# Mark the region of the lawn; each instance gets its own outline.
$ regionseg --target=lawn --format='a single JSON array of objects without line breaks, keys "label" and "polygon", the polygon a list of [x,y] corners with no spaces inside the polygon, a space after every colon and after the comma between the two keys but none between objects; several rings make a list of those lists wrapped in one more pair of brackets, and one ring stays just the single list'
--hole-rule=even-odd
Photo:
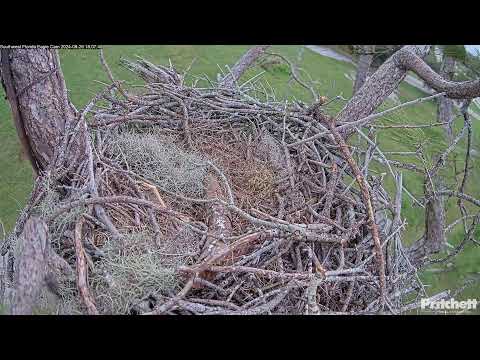
[{"label": "lawn", "polygon": [[[120,57],[134,58],[136,54],[154,63],[168,64],[170,60],[180,72],[191,65],[190,74],[214,79],[221,70],[225,71],[225,65],[231,65],[249,46],[198,46],[104,46],[105,55],[116,77],[132,84],[141,84],[140,80],[119,65]],[[23,207],[32,185],[32,174],[27,162],[19,159],[19,146],[6,101],[0,101],[0,219],[7,231],[11,230],[19,210]],[[306,48],[302,51],[300,46],[273,46],[270,51],[279,53],[296,62],[307,72],[300,72],[303,78],[308,80],[307,71],[321,95],[332,97],[339,94],[348,99],[352,94],[352,81],[347,77],[354,69],[353,65],[321,56]],[[102,88],[102,84],[94,80],[107,83],[107,78],[100,64],[97,50],[61,50],[60,54],[61,64],[72,101],[80,110]],[[443,128],[435,128],[386,131],[380,133],[378,140],[383,151],[410,151],[421,143],[425,149],[428,160],[445,146]],[[431,286],[431,292],[454,286],[460,279],[480,272],[480,249],[468,245],[466,251],[455,259],[445,272],[427,272],[422,275]],[[287,65],[278,65],[269,69],[263,76],[265,86],[274,88],[277,99],[300,99],[310,103],[311,99],[309,92],[294,82],[289,83],[289,71]],[[432,102],[426,102],[397,112],[379,120],[378,123],[388,124],[402,121],[411,124],[424,124],[436,121],[436,105]],[[422,208],[412,206],[412,202],[405,195],[402,213],[409,225],[404,237],[406,243],[411,243],[422,234],[424,219]],[[423,179],[408,172],[404,172],[404,184],[411,193],[418,198],[422,197]],[[480,187],[474,183],[479,180],[478,157],[472,159],[472,172],[466,191],[476,197],[480,196]],[[421,91],[405,83],[399,87],[399,97],[402,102],[425,96]],[[449,166],[455,159],[458,169],[463,169],[464,140],[449,160]],[[478,155],[480,139],[480,121],[472,119],[474,135],[473,145]],[[460,216],[455,208],[455,200],[449,200],[447,215],[449,223]],[[463,229],[458,225],[456,229],[449,237],[449,243],[454,246],[461,240]],[[480,297],[480,286],[472,287],[465,292],[463,298]],[[344,102],[338,101],[329,106],[328,112],[335,113],[343,106]],[[257,67],[244,74],[246,79],[264,69]],[[394,188],[388,174],[386,178],[387,190]],[[463,121],[459,118],[456,122],[456,132],[461,129]],[[418,160],[404,157],[396,159],[408,160],[422,166]],[[386,108],[394,104],[388,100],[382,107]],[[196,77],[190,76],[188,80],[193,81]],[[378,166],[376,170],[385,171]],[[480,231],[476,231],[477,240]],[[3,88],[0,94],[4,97]]]}]

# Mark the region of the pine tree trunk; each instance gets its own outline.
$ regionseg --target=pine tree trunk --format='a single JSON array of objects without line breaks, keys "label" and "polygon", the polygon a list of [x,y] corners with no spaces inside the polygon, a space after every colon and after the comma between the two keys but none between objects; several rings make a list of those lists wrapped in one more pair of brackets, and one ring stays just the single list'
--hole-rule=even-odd
[{"label": "pine tree trunk", "polygon": [[[31,162],[34,169],[37,173],[45,170],[47,166],[53,159],[54,154],[60,143],[67,127],[75,123],[76,119],[76,111],[68,98],[67,91],[57,51],[39,47],[38,49],[1,49],[1,65],[2,81],[13,116],[18,135],[25,153]],[[78,151],[82,141],[78,140],[74,148]]]}]

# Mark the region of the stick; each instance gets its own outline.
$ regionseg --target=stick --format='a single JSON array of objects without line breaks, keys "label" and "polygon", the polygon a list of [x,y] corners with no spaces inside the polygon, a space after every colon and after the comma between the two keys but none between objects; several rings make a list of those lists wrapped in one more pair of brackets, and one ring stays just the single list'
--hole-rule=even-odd
[{"label": "stick", "polygon": [[88,271],[84,249],[82,243],[82,230],[85,219],[82,216],[76,223],[75,228],[75,232],[74,239],[76,259],[77,269],[77,283],[81,298],[83,302],[87,309],[88,315],[98,315],[98,311],[96,308],[93,297],[92,297],[88,288],[88,284],[87,279],[88,275]]},{"label": "stick", "polygon": [[375,246],[375,255],[377,260],[380,280],[381,305],[384,305],[386,298],[386,293],[385,285],[386,287],[385,274],[385,265],[383,253],[380,240],[378,227],[375,222],[375,215],[372,204],[371,196],[364,178],[362,175],[360,170],[351,155],[349,148],[335,127],[334,120],[332,119],[327,118],[318,120],[324,120],[329,128],[335,140],[340,147],[340,149],[350,166],[361,189],[362,196],[368,211],[369,225]]}]

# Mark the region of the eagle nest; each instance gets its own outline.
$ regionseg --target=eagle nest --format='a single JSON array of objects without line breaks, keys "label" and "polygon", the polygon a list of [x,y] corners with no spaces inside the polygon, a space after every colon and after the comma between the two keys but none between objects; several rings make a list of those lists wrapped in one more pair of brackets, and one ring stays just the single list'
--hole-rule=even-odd
[{"label": "eagle nest", "polygon": [[83,139],[82,160],[74,166],[52,166],[37,179],[32,195],[2,251],[10,254],[12,273],[22,260],[26,229],[42,221],[47,236],[49,280],[40,299],[54,292],[56,301],[47,310],[58,313],[121,314],[247,314],[402,313],[419,292],[415,267],[411,265],[401,245],[400,236],[403,225],[398,214],[398,193],[392,200],[383,189],[381,179],[368,176],[368,162],[360,167],[356,164],[366,151],[346,145],[332,119],[323,112],[321,102],[309,107],[299,102],[277,102],[266,92],[261,93],[256,78],[236,88],[186,86],[174,68],[154,65],[142,59],[134,62],[122,60],[123,64],[142,78],[145,84],[134,95],[110,75],[112,84],[94,98],[78,117],[77,125],[69,129],[57,158],[59,163],[73,148],[74,139]]}]

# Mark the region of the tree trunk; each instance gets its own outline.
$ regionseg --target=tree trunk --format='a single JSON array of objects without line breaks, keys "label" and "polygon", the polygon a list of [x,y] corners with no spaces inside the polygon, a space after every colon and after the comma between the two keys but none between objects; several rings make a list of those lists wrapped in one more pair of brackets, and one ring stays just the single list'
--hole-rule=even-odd
[{"label": "tree trunk", "polygon": [[[425,205],[425,238],[422,251],[424,256],[440,252],[446,243],[446,239],[444,231],[445,225],[445,221],[444,198],[441,196],[437,196],[436,192],[443,189],[443,180],[441,175],[438,173],[431,177],[431,180],[427,178],[425,186],[425,195],[428,200]],[[443,95],[439,100],[437,109],[438,119],[439,122],[449,122],[445,126],[447,137],[449,143],[453,142],[453,133],[452,129],[453,115],[453,100]],[[443,60],[439,75],[450,82],[453,78],[455,67],[455,59],[445,54]],[[433,183],[434,190],[430,181]]]},{"label": "tree trunk", "polygon": [[[435,73],[422,59],[428,52],[431,46],[405,46],[393,55],[371,76],[346,105],[337,117],[337,121],[346,123],[358,121],[372,114],[378,107],[399,85],[404,78],[408,70],[412,70],[431,87],[440,92],[446,92],[445,97],[441,98],[438,109],[439,121],[450,122],[453,117],[452,105],[452,98],[472,98],[480,95],[480,80],[457,83],[452,81],[455,61],[447,56],[444,59],[441,74]],[[442,250],[446,241],[444,232],[445,224],[445,215],[443,198],[436,193],[442,190],[442,177],[437,174],[426,175],[425,193],[427,200],[425,204],[425,224],[426,230],[424,239],[413,244],[409,251],[410,258],[417,265],[421,265],[422,259],[427,256]],[[346,137],[355,131],[354,126],[346,129]]]},{"label": "tree trunk", "polygon": [[[11,313],[14,315],[27,315],[32,314],[37,307],[39,298],[42,296],[46,298],[53,296],[54,299],[58,299],[61,295],[59,293],[59,284],[63,281],[67,280],[72,281],[74,278],[74,271],[66,261],[52,249],[48,236],[48,228],[46,222],[42,219],[32,215],[26,222],[15,251],[15,261],[14,292],[13,299],[8,299],[11,306]],[[54,305],[49,300],[43,305]]]},{"label": "tree trunk", "polygon": [[47,226],[43,220],[31,217],[26,224],[24,230],[20,239],[19,250],[16,267],[15,296],[11,311],[13,315],[27,315],[32,313],[36,303],[42,287],[45,283],[45,277],[47,273],[47,263],[48,231]]},{"label": "tree trunk", "polygon": [[[438,99],[438,106],[437,110],[438,116],[438,121],[444,123],[448,123],[444,125],[444,126],[449,144],[453,139],[453,134],[452,125],[454,117],[453,112],[453,100],[444,96],[443,96]],[[452,81],[455,69],[455,60],[452,56],[444,55],[442,64],[439,75],[443,77],[445,80]]]},{"label": "tree trunk", "polygon": [[[68,99],[67,92],[57,52],[46,48],[38,49],[1,49],[1,66],[2,80],[11,109],[18,135],[25,153],[31,162],[34,169],[37,173],[43,171],[51,163],[56,149],[58,149],[67,128],[76,122],[76,110]],[[77,137],[75,149],[78,157],[80,153],[78,146],[84,141]]]},{"label": "tree trunk", "polygon": [[[74,129],[78,121],[77,112],[69,100],[57,51],[45,48],[37,49],[1,49],[1,78],[12,113],[14,122],[23,152],[30,161],[35,173],[39,175],[50,167],[72,169],[85,154],[85,127]],[[59,264],[68,267],[59,257],[48,253],[47,227],[42,219],[28,218],[23,231],[20,254],[15,254],[16,264],[15,273],[17,278],[12,308],[12,314],[30,314],[40,293],[45,286],[53,292],[56,276],[51,270]],[[80,132],[71,133],[73,129]]]},{"label": "tree trunk", "polygon": [[[472,99],[480,96],[480,79],[470,81],[456,82],[447,80],[431,69],[429,65],[424,62],[422,58],[426,56],[430,49],[430,45],[412,45],[405,46],[393,55],[373,74],[350,100],[336,117],[336,121],[340,123],[350,123],[363,119],[372,114],[399,85],[406,75],[407,71],[411,70],[417,74],[430,87],[439,92],[444,92],[447,97],[451,99]],[[354,126],[348,126],[344,135],[347,136],[355,132]]]},{"label": "tree trunk", "polygon": [[369,75],[369,71],[373,60],[373,54],[375,50],[375,45],[360,45],[361,52],[357,67],[357,71],[355,80],[354,85],[353,94],[356,94],[361,87],[362,87],[366,80]]},{"label": "tree trunk", "polygon": [[418,46],[407,46],[398,51],[383,64],[379,68],[364,84],[351,99],[337,116],[337,122],[353,122],[366,117],[374,112],[384,101],[400,84],[406,76],[407,69],[399,65],[398,60],[402,52],[409,56],[415,55],[422,58],[427,55],[430,48],[428,45],[420,45]]},{"label": "tree trunk", "polygon": [[445,225],[444,197],[436,195],[438,191],[443,190],[443,180],[438,174],[431,179],[435,188],[433,190],[428,178],[425,185],[425,196],[429,199],[425,204],[425,239],[424,244],[426,255],[437,253],[442,250],[446,242],[446,239],[444,231]]}]

